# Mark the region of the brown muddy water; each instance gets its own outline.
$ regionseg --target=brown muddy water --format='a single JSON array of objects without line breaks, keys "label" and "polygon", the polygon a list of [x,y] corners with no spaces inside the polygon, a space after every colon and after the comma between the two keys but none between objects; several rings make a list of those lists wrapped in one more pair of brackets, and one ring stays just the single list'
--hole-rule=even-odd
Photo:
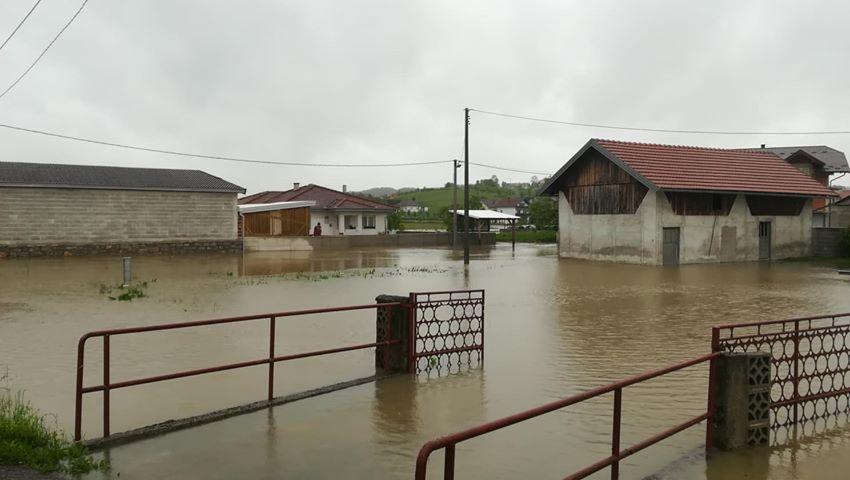
[{"label": "brown muddy water", "polygon": [[[119,478],[411,478],[417,449],[427,440],[628,376],[708,352],[711,324],[850,311],[850,283],[826,266],[806,263],[740,264],[663,268],[558,260],[552,246],[519,246],[515,252],[503,245],[474,253],[472,266],[465,272],[456,253],[439,249],[366,250],[312,254],[264,254],[134,258],[135,279],[148,281],[147,297],[127,302],[111,301],[101,288],[121,281],[120,258],[73,258],[0,261],[0,368],[8,372],[7,385],[21,389],[41,411],[55,413],[59,426],[72,430],[75,349],[78,337],[90,330],[298,309],[371,303],[377,294],[468,288],[486,289],[486,361],[483,368],[441,378],[397,377],[105,450]],[[560,478],[609,454],[611,399],[609,395],[462,444],[457,451],[458,478]],[[700,425],[628,458],[621,468],[622,478],[705,479],[802,479],[845,478],[850,465],[850,428],[840,426],[784,447],[714,455],[707,460],[702,450],[704,430]],[[113,381],[259,358],[267,353],[267,322],[117,337],[111,343]],[[264,399],[267,370],[262,366],[112,391],[112,428],[114,432]],[[623,446],[627,446],[704,410],[707,368],[700,366],[624,390]],[[279,355],[374,340],[374,311],[279,319],[276,338]],[[373,352],[360,351],[283,363],[276,367],[276,396],[373,374]],[[85,401],[83,432],[90,438],[100,435],[100,396],[92,393]],[[100,342],[93,341],[87,351],[87,385],[100,378]],[[434,479],[441,471],[441,454],[429,464]],[[608,478],[607,470],[592,478]]]}]

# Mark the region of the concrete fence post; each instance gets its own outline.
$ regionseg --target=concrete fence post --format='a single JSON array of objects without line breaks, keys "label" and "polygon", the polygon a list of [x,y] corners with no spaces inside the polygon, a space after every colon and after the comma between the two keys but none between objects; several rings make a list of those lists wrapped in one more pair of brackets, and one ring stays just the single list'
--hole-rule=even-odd
[{"label": "concrete fence post", "polygon": [[768,352],[733,353],[722,353],[716,360],[716,399],[713,426],[713,445],[721,450],[730,450],[753,446],[768,445],[769,439],[771,372],[771,358]]},{"label": "concrete fence post", "polygon": [[[384,374],[408,373],[408,358],[410,326],[409,317],[409,310],[406,305],[398,306],[379,307],[377,311],[376,326],[376,342],[386,341],[387,339],[398,340],[396,344],[376,347],[375,356],[375,362],[376,370]],[[409,303],[409,296],[380,295],[376,297],[376,303]]]}]

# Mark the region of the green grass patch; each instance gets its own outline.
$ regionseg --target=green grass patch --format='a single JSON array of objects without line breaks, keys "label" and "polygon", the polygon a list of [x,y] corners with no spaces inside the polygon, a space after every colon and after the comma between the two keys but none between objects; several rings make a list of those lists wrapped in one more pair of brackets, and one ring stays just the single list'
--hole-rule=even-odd
[{"label": "green grass patch", "polygon": [[[516,231],[516,241],[519,243],[556,243],[556,231],[550,230],[541,230],[539,231]],[[509,230],[504,232],[498,232],[496,235],[496,242],[511,242],[513,236]]]},{"label": "green grass patch", "polygon": [[418,219],[402,219],[402,230],[440,230],[445,231],[446,229],[445,223],[439,220],[427,219],[422,220]]},{"label": "green grass patch", "polygon": [[[100,284],[100,293],[106,295],[110,300],[125,301],[131,301],[138,298],[143,298],[147,296],[146,291],[148,287],[148,281],[142,281],[127,285],[116,285],[112,286],[104,284]],[[230,276],[233,272],[229,272]],[[155,278],[152,282],[156,282]]]},{"label": "green grass patch", "polygon": [[74,443],[67,439],[64,434],[56,428],[47,425],[46,417],[24,400],[22,392],[12,393],[10,389],[0,389],[0,465],[23,466],[42,472],[59,472],[73,475],[77,475],[96,470],[106,470],[108,466],[107,462],[94,460],[83,445]]}]

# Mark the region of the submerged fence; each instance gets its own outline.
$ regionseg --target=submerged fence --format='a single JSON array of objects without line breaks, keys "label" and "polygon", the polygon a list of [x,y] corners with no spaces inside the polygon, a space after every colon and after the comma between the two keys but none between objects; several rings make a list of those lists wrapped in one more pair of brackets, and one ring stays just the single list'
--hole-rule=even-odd
[{"label": "submerged fence", "polygon": [[[385,372],[430,372],[442,369],[455,370],[462,364],[473,366],[483,360],[484,290],[449,291],[410,293],[409,297],[394,297],[399,301],[387,301],[371,304],[291,311],[196,321],[94,331],[83,335],[78,341],[76,374],[74,439],[79,442],[82,437],[82,411],[84,395],[102,391],[102,436],[110,437],[110,394],[113,390],[199,375],[261,365],[268,365],[267,399],[270,405],[274,398],[274,369],[276,363],[305,358],[373,348],[376,352],[376,366],[383,368]],[[110,350],[110,339],[117,336],[204,327],[217,325],[268,321],[268,355],[251,360],[134,379],[115,381],[110,375],[110,365],[115,353]],[[275,330],[279,318],[376,309],[376,341],[286,355],[277,355],[275,349]],[[101,383],[84,386],[85,352],[87,341],[94,338],[102,339],[103,362]]]},{"label": "submerged fence", "polygon": [[772,366],[770,405],[771,415],[770,424],[773,430],[822,419],[828,416],[846,413],[850,410],[850,313],[782,320],[714,326],[712,333],[712,347],[714,352],[769,352]]},{"label": "submerged fence", "polygon": [[[715,360],[721,353],[711,353],[661,369],[645,373],[597,388],[525,411],[427,442],[420,450],[416,460],[415,480],[426,480],[428,461],[434,451],[444,449],[443,479],[455,479],[455,465],[456,445],[460,443],[563,408],[612,392],[614,396],[613,403],[611,449],[611,455],[564,478],[574,480],[584,478],[607,467],[611,467],[611,479],[619,479],[619,462],[624,459],[679,432],[705,421],[709,427],[706,431],[706,448],[712,448],[712,432],[711,426],[714,409],[714,382]],[[703,363],[710,362],[709,373],[709,391],[706,412],[663,431],[627,448],[620,448],[621,430],[622,390],[629,386]]]}]

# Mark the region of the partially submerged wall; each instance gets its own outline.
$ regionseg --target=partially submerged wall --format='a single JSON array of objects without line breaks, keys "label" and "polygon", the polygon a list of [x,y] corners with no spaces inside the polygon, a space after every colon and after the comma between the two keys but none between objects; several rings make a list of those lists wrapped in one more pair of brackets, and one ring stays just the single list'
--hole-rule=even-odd
[{"label": "partially submerged wall", "polygon": [[661,265],[663,256],[663,228],[676,227],[680,229],[679,263],[709,263],[759,260],[759,222],[771,222],[771,259],[777,259],[806,256],[810,254],[812,239],[811,199],[807,200],[800,215],[751,215],[744,195],[737,195],[729,215],[676,215],[664,192],[648,192],[635,214],[611,214],[579,215],[574,213],[562,191],[559,195],[559,226],[560,234],[559,253],[561,257],[628,263]]},{"label": "partially submerged wall", "polygon": [[[245,237],[245,251],[309,251],[321,249],[341,249],[377,247],[382,248],[451,246],[451,233],[402,233],[386,235],[355,235],[283,237]],[[491,245],[495,243],[495,233],[477,233],[470,236],[470,244],[475,245]],[[463,244],[463,235],[458,235],[456,246],[460,248]]]},{"label": "partially submerged wall", "polygon": [[564,193],[559,191],[559,254],[564,257],[627,263],[650,264],[660,263],[660,247],[656,230],[656,196],[651,192],[647,193],[635,214],[608,214],[582,215],[574,213]]}]

